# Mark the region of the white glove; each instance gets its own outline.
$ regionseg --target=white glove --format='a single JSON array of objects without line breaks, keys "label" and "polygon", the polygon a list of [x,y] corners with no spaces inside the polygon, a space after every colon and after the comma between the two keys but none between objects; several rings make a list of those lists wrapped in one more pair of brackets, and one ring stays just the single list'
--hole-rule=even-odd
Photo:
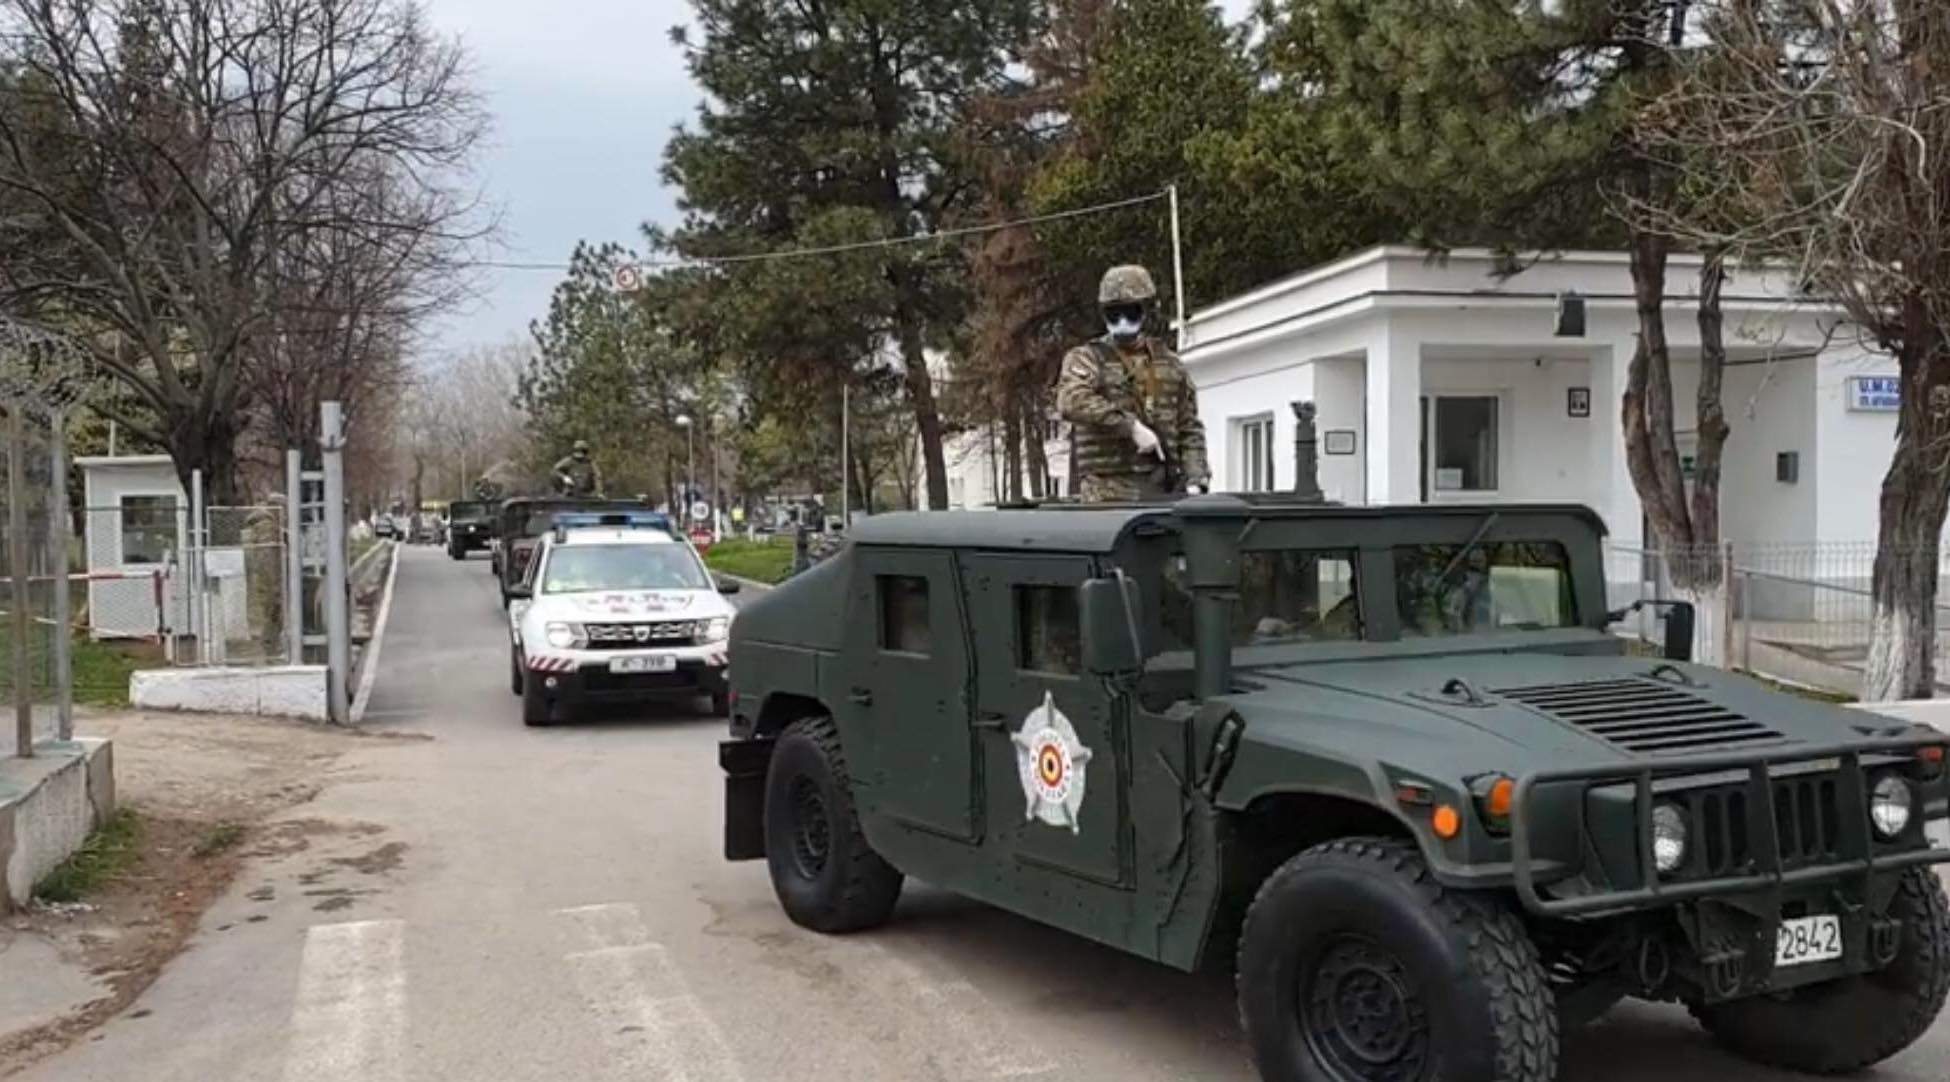
[{"label": "white glove", "polygon": [[1160,439],[1154,431],[1142,422],[1134,419],[1131,423],[1131,435],[1140,455],[1150,454],[1162,459],[1163,455]]},{"label": "white glove", "polygon": [[1207,493],[1208,489],[1204,484],[1193,483],[1187,485],[1187,493],[1191,495],[1202,495]]}]

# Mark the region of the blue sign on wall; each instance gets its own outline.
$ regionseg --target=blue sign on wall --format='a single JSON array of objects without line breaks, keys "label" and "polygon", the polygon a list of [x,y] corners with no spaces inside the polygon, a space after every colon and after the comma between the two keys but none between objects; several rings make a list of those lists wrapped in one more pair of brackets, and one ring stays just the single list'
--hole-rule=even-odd
[{"label": "blue sign on wall", "polygon": [[1900,378],[1896,376],[1857,376],[1848,378],[1848,409],[1854,411],[1883,412],[1894,412],[1900,409]]}]

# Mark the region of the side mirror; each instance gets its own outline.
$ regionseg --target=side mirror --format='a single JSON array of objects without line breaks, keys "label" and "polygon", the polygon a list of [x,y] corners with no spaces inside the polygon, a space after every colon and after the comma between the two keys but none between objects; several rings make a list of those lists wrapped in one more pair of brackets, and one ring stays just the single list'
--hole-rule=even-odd
[{"label": "side mirror", "polygon": [[1141,668],[1142,658],[1138,626],[1139,598],[1137,584],[1127,578],[1097,578],[1085,581],[1079,588],[1079,606],[1083,670],[1092,674],[1105,676],[1134,672]]},{"label": "side mirror", "polygon": [[723,576],[716,576],[715,581],[717,591],[722,595],[735,595],[741,592],[742,584],[739,580]]},{"label": "side mirror", "polygon": [[1662,650],[1663,657],[1669,660],[1688,661],[1692,659],[1696,614],[1694,604],[1685,601],[1658,599],[1644,599],[1606,615],[1609,623],[1621,622],[1631,615],[1643,609],[1665,610],[1664,619],[1665,639]]}]

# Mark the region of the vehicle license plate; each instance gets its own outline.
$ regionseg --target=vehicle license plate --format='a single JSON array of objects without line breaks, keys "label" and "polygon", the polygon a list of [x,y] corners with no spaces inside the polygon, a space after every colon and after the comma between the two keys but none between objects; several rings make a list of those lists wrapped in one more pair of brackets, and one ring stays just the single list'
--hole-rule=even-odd
[{"label": "vehicle license plate", "polygon": [[1840,918],[1832,914],[1782,920],[1777,932],[1777,967],[1782,967],[1838,959],[1843,956]]},{"label": "vehicle license plate", "polygon": [[676,658],[671,655],[645,655],[611,659],[610,670],[616,673],[649,673],[674,671],[676,667]]}]

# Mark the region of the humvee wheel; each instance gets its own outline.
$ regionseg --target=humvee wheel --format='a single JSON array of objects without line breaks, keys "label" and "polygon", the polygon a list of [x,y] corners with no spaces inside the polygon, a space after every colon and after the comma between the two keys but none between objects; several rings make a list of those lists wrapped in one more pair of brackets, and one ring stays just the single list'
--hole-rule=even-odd
[{"label": "humvee wheel", "polygon": [[774,747],[767,775],[764,812],[765,849],[775,891],[789,918],[803,926],[827,933],[849,932],[881,925],[891,916],[904,877],[871,849],[860,828],[838,735],[830,718],[809,718],[790,725]]},{"label": "humvee wheel", "polygon": [[1237,989],[1240,1018],[1260,1074],[1268,1082],[1428,1082],[1548,1082],[1555,1077],[1558,1051],[1558,1015],[1538,954],[1515,915],[1488,898],[1447,891],[1435,882],[1412,844],[1391,839],[1354,838],[1322,844],[1287,861],[1264,882],[1248,912],[1237,952]]},{"label": "humvee wheel", "polygon": [[1924,1035],[1944,1006],[1950,987],[1950,911],[1940,879],[1928,868],[1907,869],[1889,912],[1904,923],[1903,938],[1893,962],[1881,970],[1800,988],[1781,996],[1764,995],[1712,1005],[1692,1005],[1692,1013],[1719,1042],[1740,1056],[1765,1065],[1808,1073],[1835,1074],[1857,1071],[1897,1054]]}]

